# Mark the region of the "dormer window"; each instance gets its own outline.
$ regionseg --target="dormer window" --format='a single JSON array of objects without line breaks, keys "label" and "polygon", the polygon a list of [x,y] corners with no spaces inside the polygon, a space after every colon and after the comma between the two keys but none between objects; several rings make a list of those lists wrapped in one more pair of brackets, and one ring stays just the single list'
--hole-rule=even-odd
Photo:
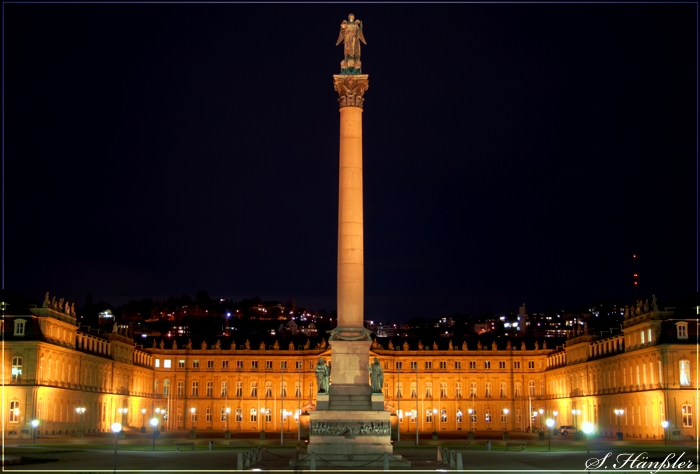
[{"label": "dormer window", "polygon": [[14,335],[17,336],[24,336],[25,334],[26,320],[22,319],[15,319],[14,322]]},{"label": "dormer window", "polygon": [[686,322],[678,322],[680,323],[676,323],[677,331],[677,338],[680,339],[688,339],[688,323]]}]

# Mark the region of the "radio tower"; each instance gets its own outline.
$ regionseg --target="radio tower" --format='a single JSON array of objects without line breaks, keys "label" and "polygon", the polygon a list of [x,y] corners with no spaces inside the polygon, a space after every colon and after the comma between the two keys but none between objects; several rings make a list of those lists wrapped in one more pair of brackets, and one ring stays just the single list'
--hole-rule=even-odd
[{"label": "radio tower", "polygon": [[633,278],[634,284],[635,298],[635,302],[638,298],[638,274],[636,268],[636,264],[637,258],[636,254],[633,254]]}]

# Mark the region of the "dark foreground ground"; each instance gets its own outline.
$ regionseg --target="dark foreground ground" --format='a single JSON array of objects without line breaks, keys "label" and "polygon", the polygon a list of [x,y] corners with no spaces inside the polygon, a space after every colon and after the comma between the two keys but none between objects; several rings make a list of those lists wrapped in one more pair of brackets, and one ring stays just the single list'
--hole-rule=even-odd
[{"label": "dark foreground ground", "polygon": [[[411,462],[411,471],[437,472],[457,470],[457,466],[438,459],[438,447],[444,447],[462,454],[464,472],[580,472],[601,471],[618,473],[635,472],[698,472],[698,450],[696,441],[674,441],[665,446],[663,441],[631,440],[619,441],[603,438],[590,439],[587,446],[586,439],[576,440],[571,436],[554,436],[540,441],[537,435],[511,432],[511,441],[523,441],[527,443],[525,450],[506,451],[500,431],[477,432],[471,446],[463,433],[440,433],[440,440],[434,440],[429,436],[421,437],[417,446],[415,436],[402,434],[402,440],[394,443],[394,453]],[[310,471],[308,466],[295,469],[289,464],[298,454],[306,454],[305,441],[297,442],[297,433],[286,433],[282,446],[279,433],[268,433],[265,440],[261,440],[258,433],[233,432],[231,441],[225,439],[222,432],[198,432],[196,439],[190,440],[188,431],[163,432],[154,446],[152,433],[128,432],[125,439],[118,439],[116,455],[116,471],[136,473],[195,472],[228,472],[237,470],[238,453],[260,447],[262,456],[243,471]],[[3,446],[3,470],[9,472],[57,472],[74,473],[113,472],[115,468],[114,434],[87,434],[81,440],[73,436],[40,437],[34,445],[33,439],[5,439]],[[177,451],[174,443],[194,441],[196,448]],[[341,467],[319,467],[316,471],[333,470],[349,470]],[[365,472],[382,469],[364,467],[355,469]],[[487,441],[492,445],[487,451]]]}]

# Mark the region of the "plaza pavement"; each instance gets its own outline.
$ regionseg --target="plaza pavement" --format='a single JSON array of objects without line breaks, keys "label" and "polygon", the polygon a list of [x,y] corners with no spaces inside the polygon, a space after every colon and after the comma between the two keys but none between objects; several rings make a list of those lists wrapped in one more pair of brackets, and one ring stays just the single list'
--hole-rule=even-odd
[{"label": "plaza pavement", "polygon": [[[697,442],[675,442],[665,447],[663,441],[633,440],[622,441],[600,438],[590,440],[590,455],[586,453],[584,440],[576,441],[571,437],[552,436],[552,452],[546,452],[549,440],[540,441],[536,435],[511,432],[511,440],[528,442],[525,451],[506,451],[500,432],[477,432],[471,447],[467,448],[468,441],[463,433],[440,433],[440,440],[432,440],[429,435],[419,440],[419,446],[415,446],[415,438],[403,435],[401,442],[394,442],[394,453],[413,463],[409,471],[435,472],[444,470],[455,471],[455,467],[437,460],[438,445],[462,453],[464,472],[585,472],[586,461],[591,458],[602,458],[608,453],[613,453],[603,470],[610,472],[633,472],[632,469],[613,469],[615,454],[649,450],[649,460],[662,460],[670,453],[685,453],[683,459],[693,462],[692,471],[685,469],[681,471],[697,472]],[[280,446],[279,434],[268,433],[267,440],[260,440],[257,433],[234,433],[230,444],[220,432],[199,432],[195,441],[196,450],[175,451],[174,442],[190,441],[187,431],[164,432],[156,442],[156,451],[148,450],[154,444],[150,434],[128,433],[126,439],[119,439],[115,468],[119,472],[143,473],[236,471],[238,453],[259,446],[263,454],[261,459],[243,470],[282,471],[293,471],[288,462],[294,459],[299,445],[301,454],[305,454],[304,442],[298,443],[296,433],[286,433],[284,446]],[[4,472],[68,472],[72,473],[113,472],[115,459],[113,446],[114,436],[108,433],[86,435],[82,440],[72,436],[40,437],[35,446],[31,439],[4,439]],[[18,462],[23,457],[52,460],[48,462],[24,464]],[[346,468],[319,468],[318,473],[326,470],[347,471]],[[376,468],[354,469],[368,472],[382,470]],[[485,450],[486,441],[491,441],[492,451]],[[208,449],[211,440],[214,450]]]}]

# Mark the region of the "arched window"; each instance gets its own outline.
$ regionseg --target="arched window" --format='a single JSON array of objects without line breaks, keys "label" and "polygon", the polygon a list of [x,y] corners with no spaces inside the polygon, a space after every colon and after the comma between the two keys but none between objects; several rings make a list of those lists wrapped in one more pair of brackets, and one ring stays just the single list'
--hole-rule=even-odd
[{"label": "arched window", "polygon": [[486,423],[491,423],[492,421],[492,414],[491,409],[486,409],[485,412],[485,419]]},{"label": "arched window", "polygon": [[243,417],[242,414],[242,410],[241,408],[237,408],[235,414],[235,421],[238,422],[242,422]]},{"label": "arched window", "polygon": [[432,398],[432,383],[430,382],[426,382],[426,398]]},{"label": "arched window", "polygon": [[522,386],[521,382],[515,382],[514,385],[515,397],[518,398],[522,396]]},{"label": "arched window", "polygon": [[255,408],[251,408],[253,409],[250,409],[250,421],[256,423],[257,421],[257,411]]},{"label": "arched window", "polygon": [[492,396],[492,386],[491,382],[486,382],[485,385],[485,397],[487,398],[491,398]]},{"label": "arched window", "polygon": [[475,382],[470,382],[470,398],[475,398],[478,396],[477,393],[477,383]]},{"label": "arched window", "polygon": [[507,396],[507,388],[506,382],[500,382],[499,385],[499,397],[504,398],[508,397]]},{"label": "arched window", "polygon": [[[165,379],[163,382],[163,394],[164,396],[168,396],[170,393],[170,381],[169,379]],[[156,388],[157,390],[157,385]]]},{"label": "arched window", "polygon": [[535,382],[534,380],[530,380],[528,383],[529,396],[532,397],[536,396],[535,395]]},{"label": "arched window", "polygon": [[410,397],[413,398],[417,398],[417,389],[416,382],[411,382],[410,387]]},{"label": "arched window", "polygon": [[272,397],[272,382],[269,381],[265,383],[265,397]]},{"label": "arched window", "polygon": [[447,410],[445,409],[441,409],[440,414],[440,422],[442,423],[446,423],[447,421]]}]

